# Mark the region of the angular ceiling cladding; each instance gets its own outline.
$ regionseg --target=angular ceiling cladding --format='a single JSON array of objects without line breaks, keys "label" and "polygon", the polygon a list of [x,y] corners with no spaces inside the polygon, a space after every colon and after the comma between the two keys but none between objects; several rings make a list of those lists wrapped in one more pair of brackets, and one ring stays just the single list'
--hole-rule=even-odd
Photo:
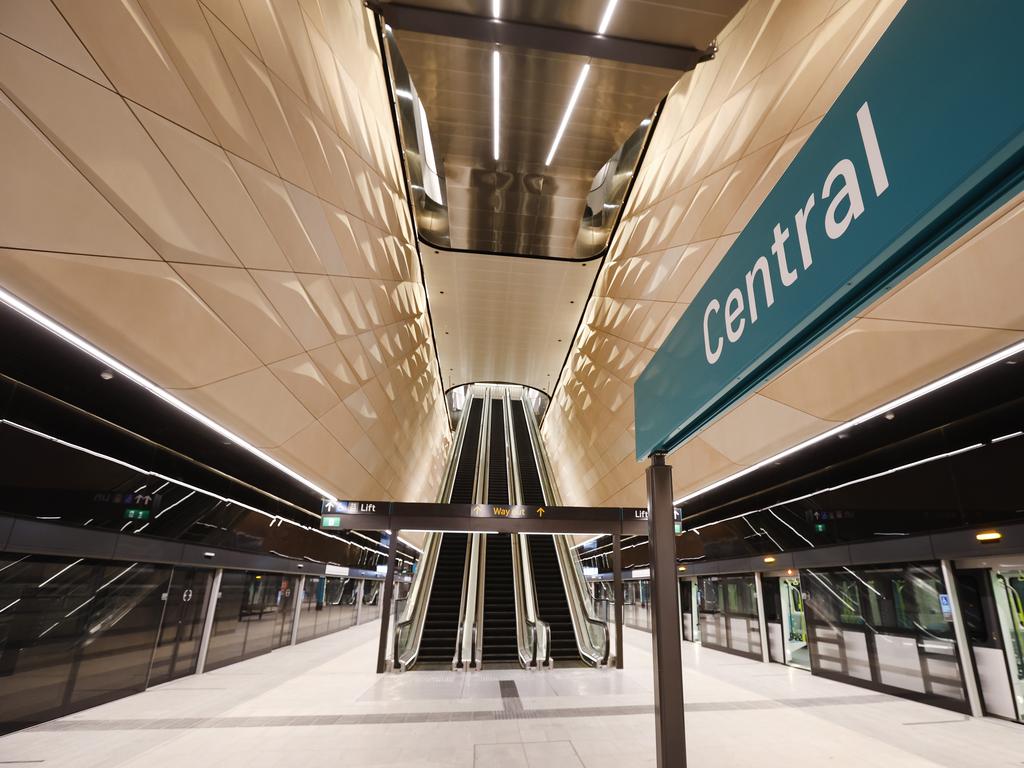
[{"label": "angular ceiling cladding", "polygon": [[[981,9],[969,9],[952,1],[912,0],[901,11],[693,300],[635,385],[637,458],[675,447],[798,356],[835,327],[937,253],[1020,189],[1024,179],[1024,95],[1009,79],[1024,67],[1024,54],[1011,37],[1024,23],[1024,6],[1014,2],[988,3]],[[963,37],[987,40],[992,52],[969,67],[960,67],[937,79],[935,73],[949,52]]]},{"label": "angular ceiling cladding", "polygon": [[447,422],[416,258],[373,18],[357,0],[169,3],[144,0],[89,5],[57,0],[61,13],[44,13],[38,3],[11,3],[0,10],[0,122],[18,142],[0,142],[6,177],[18,180],[19,202],[0,211],[0,284],[34,306],[339,497],[432,499],[443,469],[448,440]]},{"label": "angular ceiling cladding", "polygon": [[[670,94],[541,430],[566,504],[635,505],[645,503],[644,466],[635,459],[633,383],[904,4],[901,0],[851,0],[834,3],[749,2],[720,35],[716,59],[685,75]],[[672,453],[676,499],[1020,340],[1024,332],[1016,286],[1024,283],[1024,263],[1010,244],[1024,238],[1024,194],[1008,203],[813,351]],[[866,204],[881,203],[896,187],[894,168],[885,154],[891,188],[875,200],[869,171],[857,169]],[[635,312],[651,318],[654,303],[670,308],[659,324],[634,324]],[[773,219],[751,255],[771,258]],[[819,186],[839,157],[831,157],[819,172]],[[955,76],[971,80],[973,58]],[[947,67],[940,67],[935,87],[942,87]],[[786,242],[799,263],[799,250],[793,239]],[[871,106],[881,142],[881,118]],[[670,275],[664,282],[651,280],[652,273]]]}]

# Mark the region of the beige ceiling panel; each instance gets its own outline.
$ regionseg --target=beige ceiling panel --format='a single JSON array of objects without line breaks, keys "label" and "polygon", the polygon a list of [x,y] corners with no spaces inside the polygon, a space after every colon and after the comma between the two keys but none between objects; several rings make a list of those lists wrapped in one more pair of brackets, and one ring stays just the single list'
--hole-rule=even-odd
[{"label": "beige ceiling panel", "polygon": [[[0,250],[0,283],[239,434],[267,447],[290,467],[343,497],[425,500],[436,495],[450,439],[412,233],[399,176],[392,120],[371,18],[357,0],[332,0],[326,11],[314,0],[248,0],[244,8],[235,0],[126,0],[98,7],[92,16],[68,2],[71,31],[48,2],[29,8],[13,0],[0,9],[0,31],[18,35],[47,56],[0,36],[0,127],[6,139],[0,157],[20,198],[0,201],[4,245],[37,250]],[[75,72],[104,80],[73,33],[91,47],[131,102]],[[83,256],[47,252],[57,249],[103,255]],[[261,20],[254,36],[247,13]],[[343,447],[348,441],[366,468]]]},{"label": "beige ceiling panel", "polygon": [[208,139],[213,139],[213,133],[192,95],[140,6],[135,0],[122,0],[118,2],[84,3],[77,0],[56,0],[61,12],[121,94]]},{"label": "beige ceiling panel", "polygon": [[340,348],[333,343],[308,352],[327,382],[342,400],[357,390],[359,386],[359,380],[342,354]]},{"label": "beige ceiling panel", "polygon": [[[835,100],[895,16],[903,6],[905,0],[880,0],[876,4],[863,0],[871,9],[871,13],[841,58],[812,99],[800,120],[801,124],[810,120],[822,117]],[[835,15],[839,16],[847,10],[855,11],[857,3],[852,1]]]},{"label": "beige ceiling panel", "polygon": [[322,194],[325,199],[347,212],[358,212],[360,208],[342,143],[335,132],[333,127],[314,116],[314,126],[317,132],[319,144],[323,149],[330,171],[332,179],[329,188]]},{"label": "beige ceiling panel", "polygon": [[1022,337],[1019,332],[924,323],[861,319],[844,329],[761,390],[761,394],[826,420],[845,421],[1011,344]]},{"label": "beige ceiling panel", "polygon": [[[746,156],[729,168],[729,176],[718,197],[694,234],[692,240],[703,241],[730,231],[728,227],[741,205],[747,198],[753,185],[760,179],[776,154],[778,148],[778,144],[771,144]],[[731,231],[739,233],[743,227]]]},{"label": "beige ceiling panel", "polygon": [[177,393],[219,423],[234,424],[243,437],[259,447],[277,447],[314,422],[313,416],[277,377],[267,368],[262,366],[254,370],[194,389]]},{"label": "beige ceiling panel", "polygon": [[286,16],[293,31],[305,36],[305,30],[297,3],[292,0],[288,2],[270,2],[266,0],[242,0],[242,4],[251,29],[257,41],[262,58],[270,69],[286,82],[295,93],[305,95],[305,89],[289,44],[284,26]]},{"label": "beige ceiling panel", "polygon": [[0,243],[3,247],[75,252],[142,259],[160,259],[158,255],[106,200],[24,115],[12,102],[0,93],[0,165],[3,169],[4,180],[0,187]]},{"label": "beige ceiling panel", "polygon": [[134,111],[229,245],[234,253],[247,268],[287,270],[290,265],[235,171],[223,149],[140,107],[133,107]]},{"label": "beige ceiling panel", "polygon": [[333,189],[337,182],[332,175],[331,167],[313,121],[313,115],[310,109],[278,79],[274,78],[276,90],[296,144],[313,185],[304,187],[310,192],[314,192],[325,199],[332,199]]},{"label": "beige ceiling panel", "polygon": [[64,20],[52,3],[35,0],[4,0],[0,5],[0,31],[11,38],[101,84],[109,86],[109,82],[82,44],[80,40]]},{"label": "beige ceiling panel", "polygon": [[175,264],[175,270],[217,315],[229,325],[246,345],[265,363],[281,360],[300,353],[302,348],[252,277],[245,270],[206,266]]},{"label": "beige ceiling panel", "polygon": [[161,262],[11,250],[0,252],[0,283],[12,292],[120,360],[130,360],[141,373],[168,389],[197,387],[258,367],[259,361],[231,331],[167,265]]},{"label": "beige ceiling panel", "polygon": [[[756,148],[784,137],[796,127],[808,121],[812,116],[801,117],[867,19],[874,3],[857,0],[827,20],[819,29],[772,66],[762,76],[774,92],[770,106],[764,110],[763,121],[751,142],[751,147]],[[792,59],[799,56],[796,67],[791,67]],[[781,75],[787,76],[784,82],[777,82]],[[851,71],[842,81],[843,85],[848,81]]]},{"label": "beige ceiling panel", "polygon": [[314,422],[280,447],[271,452],[287,464],[300,467],[307,476],[327,488],[344,489],[346,497],[367,499],[388,498],[385,491],[336,439],[318,422]]},{"label": "beige ceiling panel", "polygon": [[817,122],[812,122],[794,130],[789,136],[769,145],[765,150],[771,155],[771,159],[763,173],[753,182],[747,195],[726,227],[725,232],[737,234],[743,229],[781,176],[792,160],[817,126]]},{"label": "beige ceiling panel", "polygon": [[297,275],[290,273],[252,270],[251,274],[305,350],[309,350],[321,347],[333,341],[333,337],[324,321],[320,316],[302,285]]},{"label": "beige ceiling panel", "polygon": [[207,13],[211,28],[223,55],[254,119],[279,175],[284,178],[307,189],[313,189],[312,183],[284,112],[283,107],[268,72],[261,61],[232,34],[218,19]]},{"label": "beige ceiling panel", "polygon": [[285,386],[302,404],[315,417],[323,419],[326,413],[340,404],[340,400],[309,355],[303,353],[271,364],[269,368]]},{"label": "beige ceiling panel", "polygon": [[351,321],[345,312],[329,278],[325,276],[299,275],[300,280],[307,294],[315,305],[335,336],[341,338],[355,334],[355,330]]},{"label": "beige ceiling panel", "polygon": [[270,170],[274,166],[257,126],[208,25],[203,11],[198,3],[170,2],[163,0],[140,0],[148,18],[156,30],[160,40],[170,55],[219,141],[226,150]]},{"label": "beige ceiling panel", "polygon": [[[4,38],[0,38],[0,81],[11,98],[101,192],[167,260],[237,265],[237,260],[121,98],[106,89]],[[121,162],[121,152],[132,155],[132,163]],[[119,153],[109,151],[110,144],[118,146]]]},{"label": "beige ceiling panel", "polygon": [[[754,463],[768,454],[772,454],[831,428],[835,424],[813,417],[806,413],[755,393],[731,411],[731,418],[718,421],[701,432],[700,438],[712,448],[736,465],[745,465]],[[765,436],[771,436],[770,442],[765,442]]]},{"label": "beige ceiling panel", "polygon": [[[307,239],[316,253],[319,266],[316,272],[331,274],[346,274],[346,269],[338,245],[328,221],[322,201],[317,197],[293,185],[285,183],[287,193]],[[313,269],[301,270],[311,272]]]},{"label": "beige ceiling panel", "polygon": [[1007,290],[1007,286],[1024,286],[1024,260],[1021,256],[1021,238],[1024,231],[1024,196],[1019,195],[1012,204],[1006,206],[1000,216],[975,232],[949,255],[915,277],[868,314],[872,318],[953,324],[967,326],[1024,331],[1024,304],[1018,290]]},{"label": "beige ceiling panel", "polygon": [[342,446],[349,446],[365,434],[360,423],[352,414],[344,403],[340,402],[320,417],[320,421]]},{"label": "beige ceiling panel", "polygon": [[229,155],[232,164],[292,267],[294,271],[323,274],[323,267],[294,206],[283,181],[277,177],[242,159]]},{"label": "beige ceiling panel", "polygon": [[226,26],[252,51],[258,54],[259,49],[241,5],[240,0],[200,0],[206,9],[211,12]]}]

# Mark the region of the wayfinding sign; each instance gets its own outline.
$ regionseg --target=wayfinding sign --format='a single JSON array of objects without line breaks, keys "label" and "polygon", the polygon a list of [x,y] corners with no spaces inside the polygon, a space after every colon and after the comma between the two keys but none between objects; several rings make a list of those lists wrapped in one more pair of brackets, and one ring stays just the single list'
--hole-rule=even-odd
[{"label": "wayfinding sign", "polygon": [[677,446],[942,249],[1024,185],[1024,90],[1019,81],[1024,68],[1024,1],[1006,0],[966,3],[961,0],[909,0],[887,30],[694,299],[635,384],[636,452],[638,459]]}]

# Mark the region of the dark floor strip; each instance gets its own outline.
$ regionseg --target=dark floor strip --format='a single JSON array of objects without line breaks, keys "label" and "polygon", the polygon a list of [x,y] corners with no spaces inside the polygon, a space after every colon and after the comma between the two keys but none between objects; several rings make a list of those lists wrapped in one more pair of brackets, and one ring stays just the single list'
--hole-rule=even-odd
[{"label": "dark floor strip", "polygon": [[[383,713],[338,715],[139,719],[99,720],[77,719],[59,720],[35,726],[32,730],[46,731],[182,730],[216,728],[251,728],[305,726],[448,722],[573,718],[642,715],[652,715],[655,709],[650,705],[540,709],[523,710],[518,694],[505,696],[503,687],[503,700],[507,703],[503,710],[479,710],[448,712]],[[901,700],[882,694],[839,697],[721,702],[698,702],[685,705],[686,712],[710,712],[860,705],[874,703],[897,702]]]}]

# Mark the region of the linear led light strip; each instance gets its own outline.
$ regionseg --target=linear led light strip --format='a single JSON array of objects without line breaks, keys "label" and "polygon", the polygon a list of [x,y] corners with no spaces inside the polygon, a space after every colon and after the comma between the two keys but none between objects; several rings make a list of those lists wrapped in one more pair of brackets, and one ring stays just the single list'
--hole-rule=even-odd
[{"label": "linear led light strip", "polygon": [[493,156],[496,161],[500,159],[500,141],[499,137],[500,131],[500,80],[501,58],[500,53],[497,49],[492,52],[492,83],[493,105],[493,114],[492,118],[493,126]]},{"label": "linear led light strip", "polygon": [[[591,66],[589,59],[581,70],[563,116],[554,140],[545,161],[545,166],[550,166],[555,155],[589,73]],[[609,0],[602,17],[597,35],[603,36],[607,30],[619,0]]]},{"label": "linear led light strip", "polygon": [[961,369],[839,425],[746,468],[738,471],[695,491],[676,499],[672,504],[679,505],[750,474],[769,465],[889,412],[965,378],[986,368],[1009,358],[1024,351],[1024,340]]},{"label": "linear led light strip", "polygon": [[335,501],[336,497],[325,489],[291,469],[273,457],[208,417],[172,394],[56,322],[9,292],[0,287],[0,301],[133,382],[184,414],[214,431],[219,435],[305,486],[331,501]]}]

